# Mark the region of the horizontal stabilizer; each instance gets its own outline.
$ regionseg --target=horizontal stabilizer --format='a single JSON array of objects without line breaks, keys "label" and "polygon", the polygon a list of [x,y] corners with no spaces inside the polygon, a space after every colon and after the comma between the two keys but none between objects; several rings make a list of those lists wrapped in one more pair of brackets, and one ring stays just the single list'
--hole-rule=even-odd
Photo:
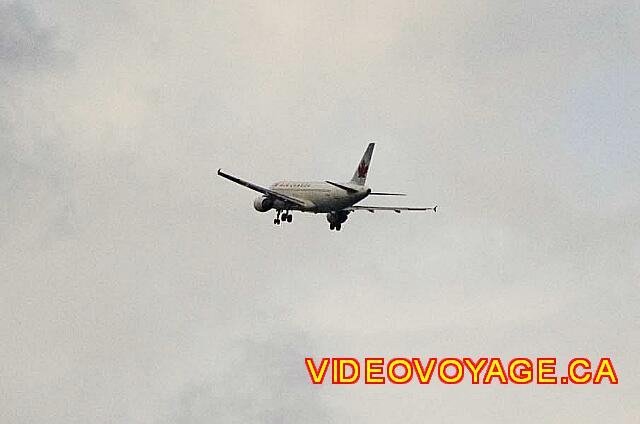
[{"label": "horizontal stabilizer", "polygon": [[334,186],[342,189],[350,193],[354,193],[358,191],[358,190],[355,189],[341,184],[326,180],[325,182]]},{"label": "horizontal stabilizer", "polygon": [[378,192],[371,192],[370,195],[385,196],[406,196],[406,194],[404,193],[396,193]]}]

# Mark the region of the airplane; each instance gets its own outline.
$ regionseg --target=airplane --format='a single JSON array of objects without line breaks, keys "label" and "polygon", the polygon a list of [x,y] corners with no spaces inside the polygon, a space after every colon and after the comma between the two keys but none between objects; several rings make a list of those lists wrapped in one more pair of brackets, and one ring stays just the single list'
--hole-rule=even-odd
[{"label": "airplane", "polygon": [[340,231],[343,223],[347,220],[349,214],[358,211],[367,211],[371,213],[378,211],[393,211],[397,213],[404,211],[431,211],[436,212],[437,206],[427,207],[364,206],[356,204],[368,196],[404,196],[404,193],[395,193],[375,192],[365,185],[371,159],[375,143],[370,143],[349,182],[317,181],[279,181],[266,188],[257,185],[226,173],[218,168],[217,175],[262,194],[253,203],[254,209],[260,212],[266,212],[275,208],[276,216],[273,222],[276,226],[283,222],[292,222],[293,217],[290,211],[297,211],[313,213],[325,213],[328,221],[330,230]]}]

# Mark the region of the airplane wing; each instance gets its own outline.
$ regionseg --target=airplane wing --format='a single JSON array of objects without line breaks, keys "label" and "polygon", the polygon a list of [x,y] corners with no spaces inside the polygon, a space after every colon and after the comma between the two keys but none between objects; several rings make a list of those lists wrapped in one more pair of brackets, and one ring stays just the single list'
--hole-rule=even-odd
[{"label": "airplane wing", "polygon": [[382,206],[373,206],[356,205],[343,209],[350,212],[361,210],[364,210],[373,213],[378,210],[383,211],[393,211],[397,213],[401,213],[403,211],[427,211],[431,210],[436,212],[437,208],[437,205],[433,207],[404,207]]},{"label": "airplane wing", "polygon": [[274,191],[254,184],[233,176],[225,173],[220,169],[218,169],[217,174],[222,177],[243,186],[271,197],[303,207],[308,205],[304,201]]}]

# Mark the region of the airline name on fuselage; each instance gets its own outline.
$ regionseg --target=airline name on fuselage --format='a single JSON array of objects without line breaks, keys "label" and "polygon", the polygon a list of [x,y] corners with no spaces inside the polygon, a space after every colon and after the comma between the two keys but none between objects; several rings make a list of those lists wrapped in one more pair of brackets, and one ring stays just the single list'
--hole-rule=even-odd
[{"label": "airline name on fuselage", "polygon": [[281,182],[277,182],[272,185],[273,188],[304,188],[311,187],[311,183],[299,183]]}]

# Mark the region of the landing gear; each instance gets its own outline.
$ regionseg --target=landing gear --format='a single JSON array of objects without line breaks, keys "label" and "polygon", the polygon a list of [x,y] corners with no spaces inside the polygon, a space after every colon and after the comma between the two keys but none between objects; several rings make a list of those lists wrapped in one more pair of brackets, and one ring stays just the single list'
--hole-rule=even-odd
[{"label": "landing gear", "polygon": [[[282,211],[277,209],[276,214],[277,212],[276,217],[274,220],[274,225],[278,225],[282,222],[287,222],[291,223],[293,218],[292,214],[287,211],[286,210],[283,214]],[[282,217],[281,214],[281,212],[282,213]]]},{"label": "landing gear", "polygon": [[335,230],[340,232],[342,224],[346,221],[349,213],[349,211],[335,211],[327,214],[327,221],[329,222],[330,226],[329,225],[330,230]]}]

